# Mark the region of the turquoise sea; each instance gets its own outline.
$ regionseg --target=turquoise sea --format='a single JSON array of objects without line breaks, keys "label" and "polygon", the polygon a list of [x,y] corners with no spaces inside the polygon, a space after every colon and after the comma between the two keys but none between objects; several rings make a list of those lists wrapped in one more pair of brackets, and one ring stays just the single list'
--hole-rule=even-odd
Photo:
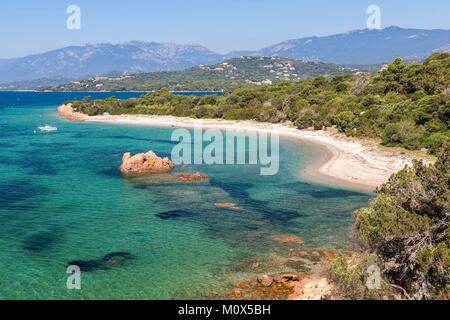
[{"label": "turquoise sea", "polygon": [[[209,175],[209,183],[185,184],[170,182],[160,176],[124,179],[117,170],[123,153],[129,151],[133,153],[152,150],[161,155],[169,155],[174,144],[170,140],[172,129],[69,122],[58,118],[56,107],[66,100],[84,97],[87,93],[26,93],[0,92],[0,299],[158,299],[219,297],[226,294],[235,279],[254,277],[258,271],[251,267],[256,260],[265,268],[299,271],[303,266],[287,254],[292,247],[274,242],[273,237],[290,234],[302,237],[306,244],[294,246],[296,250],[320,247],[333,248],[344,246],[349,229],[352,211],[367,204],[372,194],[308,183],[298,178],[302,168],[320,155],[320,149],[294,141],[282,140],[280,147],[280,172],[274,176],[260,176],[259,167],[246,165],[188,166],[175,169],[180,172],[200,171]],[[75,261],[82,265],[81,290],[66,289],[67,266]],[[34,133],[38,125],[52,124],[60,129],[55,135]],[[220,201],[236,203],[242,210],[219,209],[213,204]],[[134,97],[139,93],[113,93],[120,98]],[[112,95],[108,93],[89,93],[94,98],[103,98]]]}]

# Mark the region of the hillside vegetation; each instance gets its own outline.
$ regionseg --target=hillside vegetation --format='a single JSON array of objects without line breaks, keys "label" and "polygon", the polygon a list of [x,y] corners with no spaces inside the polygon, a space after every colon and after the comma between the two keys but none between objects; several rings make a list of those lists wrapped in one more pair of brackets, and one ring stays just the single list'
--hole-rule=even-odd
[{"label": "hillside vegetation", "polygon": [[[415,162],[413,168],[406,168],[393,175],[387,183],[377,189],[378,196],[367,206],[354,213],[354,241],[360,245],[361,253],[356,258],[342,256],[331,263],[331,274],[345,297],[353,299],[382,298],[395,292],[402,294],[410,299],[450,299],[450,230],[449,226],[450,210],[450,144],[446,144],[436,164],[426,166],[420,162]],[[383,280],[379,290],[368,290],[365,281],[366,270],[371,265],[379,265]]]},{"label": "hillside vegetation", "polygon": [[[239,85],[256,86],[285,81],[297,81],[322,75],[331,76],[356,73],[357,69],[343,67],[333,64],[297,61],[276,57],[241,57],[228,60],[218,64],[201,66],[181,71],[144,73],[114,77],[98,77],[50,87],[48,89],[57,91],[151,91],[163,89],[179,91],[191,91],[230,90]],[[367,66],[371,68],[376,66]]]},{"label": "hillside vegetation", "polygon": [[120,101],[114,98],[96,101],[74,101],[74,107],[89,115],[97,115],[106,112],[113,114],[136,114],[169,115],[199,118],[221,118],[231,120],[252,120],[276,123],[289,121],[301,129],[312,127],[316,129],[333,126],[349,136],[374,138],[379,139],[385,146],[398,146],[413,150],[425,148],[432,154],[438,154],[450,136],[450,53],[435,53],[421,64],[406,65],[401,59],[397,59],[381,71],[373,74],[351,75],[340,75],[332,78],[320,77],[253,88],[239,87],[222,97],[210,96],[178,96],[165,91],[160,91],[134,99]]}]

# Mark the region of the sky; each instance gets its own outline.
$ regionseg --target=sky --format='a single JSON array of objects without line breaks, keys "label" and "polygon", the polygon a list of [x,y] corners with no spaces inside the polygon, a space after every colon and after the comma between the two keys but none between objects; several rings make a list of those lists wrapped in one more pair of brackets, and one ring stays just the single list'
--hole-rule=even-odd
[{"label": "sky", "polygon": [[[166,0],[38,0],[0,0],[0,59],[18,57],[47,51],[71,45],[80,45],[96,43],[124,43],[132,40],[166,42],[181,44],[199,44],[219,53],[224,53],[235,50],[250,50],[259,49],[285,40],[311,36],[319,36],[328,35],[366,28],[367,10],[368,5],[378,5],[381,10],[382,27],[393,25],[412,28],[438,29],[450,29],[450,0],[444,0],[341,0]],[[66,11],[69,5],[78,5],[81,11],[81,30],[68,30],[66,23],[69,16]]]}]

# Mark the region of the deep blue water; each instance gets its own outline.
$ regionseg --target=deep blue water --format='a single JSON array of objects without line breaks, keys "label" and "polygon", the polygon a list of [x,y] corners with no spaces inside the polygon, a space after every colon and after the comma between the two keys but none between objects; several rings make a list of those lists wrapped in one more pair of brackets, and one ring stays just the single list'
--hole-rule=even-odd
[{"label": "deep blue water", "polygon": [[[302,168],[319,156],[317,148],[284,139],[280,146],[280,172],[274,176],[260,176],[259,167],[242,165],[220,166],[193,165],[176,168],[175,173],[200,171],[210,176],[209,183],[183,184],[174,182],[165,175],[124,179],[117,170],[124,152],[140,152],[152,150],[161,155],[169,155],[173,146],[170,129],[69,122],[58,117],[56,107],[65,101],[91,95],[94,99],[108,97],[111,93],[24,93],[0,92],[0,299],[150,299],[195,298],[226,294],[235,279],[256,277],[252,263],[258,260],[265,272],[297,271],[298,261],[289,256],[289,249],[302,250],[319,247],[334,248],[344,246],[354,210],[367,204],[370,195],[355,191],[308,183],[299,178]],[[82,266],[82,291],[71,291],[66,288],[66,267],[74,262]],[[305,240],[305,245],[283,245],[272,241],[274,237],[287,234],[297,235]],[[42,124],[56,125],[60,131],[55,134],[40,134],[33,132]],[[236,203],[240,210],[219,209],[214,204],[221,201]],[[139,93],[112,93],[118,98],[135,97]]]}]

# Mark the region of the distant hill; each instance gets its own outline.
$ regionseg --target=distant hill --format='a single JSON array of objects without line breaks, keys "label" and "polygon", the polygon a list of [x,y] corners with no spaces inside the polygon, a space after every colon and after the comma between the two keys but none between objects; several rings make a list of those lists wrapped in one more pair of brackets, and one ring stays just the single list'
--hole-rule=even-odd
[{"label": "distant hill", "polygon": [[260,50],[255,52],[247,52],[247,54],[256,55],[272,56],[275,55],[293,59],[309,61],[319,61],[340,64],[359,64],[364,65],[386,63],[398,57],[411,61],[420,61],[437,51],[444,52],[450,52],[450,30],[436,30],[406,29],[398,27],[390,27],[380,30],[359,30],[346,33],[322,37],[310,37],[286,41]]},{"label": "distant hill", "polygon": [[79,79],[96,75],[103,75],[112,73],[121,74],[125,72],[134,73],[156,71],[181,70],[202,64],[209,64],[216,63],[222,60],[222,56],[200,46],[152,43],[134,41],[124,44],[100,44],[68,47],[44,53],[16,59],[0,60],[0,83],[5,83],[43,79]]},{"label": "distant hill", "polygon": [[50,81],[56,79],[83,79],[91,76],[118,75],[125,73],[133,74],[145,72],[172,71],[184,70],[200,65],[215,64],[233,58],[244,56],[277,56],[295,60],[299,60],[332,63],[343,65],[366,65],[387,63],[397,57],[412,61],[421,60],[436,51],[446,52],[450,51],[450,30],[437,30],[405,29],[397,27],[389,27],[382,30],[361,30],[340,34],[322,37],[311,37],[292,40],[287,41],[255,51],[242,51],[221,55],[199,45],[183,45],[133,41],[125,44],[95,44],[83,46],[74,46],[35,55],[14,59],[0,59],[0,84],[46,79]]},{"label": "distant hill", "polygon": [[245,85],[256,86],[285,81],[296,81],[321,75],[326,76],[333,76],[341,74],[352,74],[360,70],[358,69],[323,63],[299,61],[276,57],[241,57],[231,59],[215,65],[203,65],[183,71],[143,73],[134,75],[127,75],[119,77],[96,77],[81,81],[75,81],[61,85],[52,86],[46,89],[58,91],[149,91],[162,89],[179,90],[218,90],[227,89],[237,85]]}]

